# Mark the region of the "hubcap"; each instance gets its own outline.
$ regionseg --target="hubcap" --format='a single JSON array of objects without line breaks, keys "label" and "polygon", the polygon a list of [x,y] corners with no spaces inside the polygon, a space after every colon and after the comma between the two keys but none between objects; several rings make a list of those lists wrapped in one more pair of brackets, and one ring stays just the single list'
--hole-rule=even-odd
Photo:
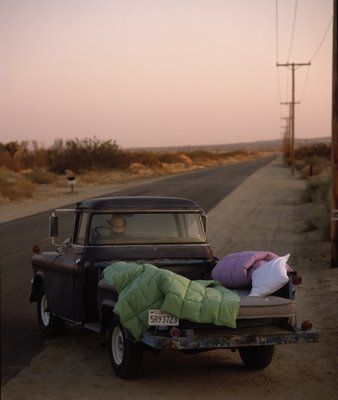
[{"label": "hubcap", "polygon": [[119,365],[122,363],[124,351],[124,342],[123,335],[121,330],[117,325],[114,330],[112,334],[111,341],[111,346],[113,358],[116,364]]},{"label": "hubcap", "polygon": [[41,301],[40,309],[41,319],[43,323],[43,325],[47,327],[49,325],[50,319],[50,313],[48,308],[48,304],[46,294],[43,294]]}]

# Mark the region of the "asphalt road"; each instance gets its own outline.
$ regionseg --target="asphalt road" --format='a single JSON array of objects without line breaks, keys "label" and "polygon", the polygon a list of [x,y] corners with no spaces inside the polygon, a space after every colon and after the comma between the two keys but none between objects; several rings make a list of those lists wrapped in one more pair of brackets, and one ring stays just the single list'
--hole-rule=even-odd
[{"label": "asphalt road", "polygon": [[[33,356],[42,350],[46,344],[38,329],[35,312],[35,305],[29,304],[30,281],[32,274],[30,262],[32,245],[47,237],[49,211],[10,222],[0,224],[0,251],[1,285],[1,376],[2,384],[19,372],[24,366],[28,365]],[[113,195],[122,195],[167,196],[189,198],[198,202],[207,212],[245,180],[250,175],[258,169],[271,162],[274,157],[262,159],[182,174],[171,177],[155,182],[116,192]],[[71,224],[71,217],[66,223]]]}]

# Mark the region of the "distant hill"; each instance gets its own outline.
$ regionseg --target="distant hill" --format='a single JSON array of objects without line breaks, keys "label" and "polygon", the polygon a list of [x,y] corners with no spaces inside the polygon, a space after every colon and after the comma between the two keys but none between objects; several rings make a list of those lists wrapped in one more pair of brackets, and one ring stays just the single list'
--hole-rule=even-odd
[{"label": "distant hill", "polygon": [[[192,152],[198,150],[204,150],[212,152],[227,152],[236,150],[255,151],[261,151],[280,150],[282,146],[282,139],[277,139],[275,140],[270,140],[250,142],[236,143],[227,144],[207,145],[193,145],[183,146],[161,147],[147,147],[129,148],[126,150],[137,151],[143,151],[166,152]],[[331,143],[331,137],[320,137],[322,138],[296,139],[295,142],[296,147],[301,146],[308,144],[319,143]]]}]

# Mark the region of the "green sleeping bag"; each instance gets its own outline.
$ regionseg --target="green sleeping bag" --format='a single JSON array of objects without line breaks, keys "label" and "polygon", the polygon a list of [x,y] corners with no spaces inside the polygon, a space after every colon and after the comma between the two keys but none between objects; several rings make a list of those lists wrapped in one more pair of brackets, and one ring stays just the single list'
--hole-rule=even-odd
[{"label": "green sleeping bag", "polygon": [[117,262],[106,268],[103,272],[103,276],[107,283],[113,286],[119,295],[114,311],[118,315],[123,326],[129,330],[137,340],[148,327],[148,310],[153,309],[159,309],[164,312],[171,313],[179,318],[201,323],[209,323],[236,328],[236,317],[238,313],[240,300],[238,295],[220,285],[217,281],[209,280],[203,280],[193,281],[167,270],[162,269],[150,264],[140,264],[129,262]]}]

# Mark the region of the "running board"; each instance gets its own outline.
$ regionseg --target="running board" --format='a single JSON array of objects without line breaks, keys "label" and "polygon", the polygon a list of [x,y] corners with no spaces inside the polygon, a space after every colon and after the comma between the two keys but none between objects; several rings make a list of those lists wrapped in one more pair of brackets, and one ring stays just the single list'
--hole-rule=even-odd
[{"label": "running board", "polygon": [[85,328],[95,332],[100,333],[101,331],[101,326],[100,322],[88,322],[90,323],[85,323],[84,326]]}]

